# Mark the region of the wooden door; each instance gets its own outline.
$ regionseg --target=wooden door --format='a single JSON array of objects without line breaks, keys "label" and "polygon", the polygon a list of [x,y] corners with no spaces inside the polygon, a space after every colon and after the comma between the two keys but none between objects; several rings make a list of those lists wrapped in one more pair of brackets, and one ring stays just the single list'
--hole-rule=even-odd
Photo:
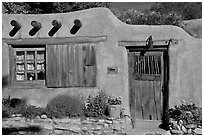
[{"label": "wooden door", "polygon": [[159,120],[161,119],[162,107],[162,93],[161,95],[163,80],[163,53],[161,52],[157,52],[153,51],[151,52],[147,52],[143,55],[140,55],[141,52],[130,52],[128,53],[129,61],[129,70],[130,102],[130,106],[131,116],[135,119],[155,120]]}]

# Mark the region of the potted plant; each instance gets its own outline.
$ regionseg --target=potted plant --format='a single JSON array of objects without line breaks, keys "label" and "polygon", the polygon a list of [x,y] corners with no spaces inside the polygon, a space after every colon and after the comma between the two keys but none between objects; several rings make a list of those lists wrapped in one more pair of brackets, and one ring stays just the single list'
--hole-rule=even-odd
[{"label": "potted plant", "polygon": [[118,97],[114,98],[109,98],[108,101],[108,108],[109,116],[112,118],[120,118],[120,115],[122,107],[121,106],[122,102],[121,97]]}]

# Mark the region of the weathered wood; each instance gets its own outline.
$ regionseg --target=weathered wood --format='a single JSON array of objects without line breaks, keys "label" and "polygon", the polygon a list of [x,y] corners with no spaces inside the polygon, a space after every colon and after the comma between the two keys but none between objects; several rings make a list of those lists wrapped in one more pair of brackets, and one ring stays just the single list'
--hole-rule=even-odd
[{"label": "weathered wood", "polygon": [[129,74],[129,80],[130,78],[129,85],[129,95],[130,101],[129,99],[130,107],[130,113],[134,123],[135,125],[136,113],[137,115],[136,110],[136,108],[135,110],[136,106],[135,94],[134,90],[135,91],[133,86],[133,82],[132,79],[133,81],[132,75],[134,71],[133,72],[134,68],[134,62],[131,60],[133,60],[133,56],[131,52],[128,52],[128,60],[129,68],[128,66]]},{"label": "weathered wood", "polygon": [[[133,47],[138,46],[144,46],[145,48],[146,44],[146,40],[142,41],[119,41],[118,44],[120,46],[129,46]],[[169,40],[171,39],[167,39],[165,40],[154,40],[153,43],[154,47],[157,46],[167,46],[169,44]],[[174,39],[172,43],[171,44],[171,45],[178,44],[178,40]]]},{"label": "weathered wood", "polygon": [[46,46],[46,60],[47,58],[46,63],[46,86],[49,87],[57,87],[57,82],[56,84],[57,80],[57,61],[56,46],[54,45],[48,45],[50,46]]},{"label": "weathered wood", "polygon": [[[143,119],[160,120],[161,118],[161,73],[159,69],[159,63],[158,58],[160,59],[161,54],[156,53],[152,52],[151,53],[147,52],[143,57],[139,56],[139,52],[129,52],[128,55],[129,59],[128,64],[129,62],[129,68],[130,96],[130,104],[134,103],[136,104],[132,105],[131,111],[131,115],[134,116],[135,114],[136,119]],[[132,107],[134,106],[135,108]]]},{"label": "weathered wood", "polygon": [[84,78],[83,73],[84,68],[83,55],[83,47],[80,43],[79,45],[78,48],[78,74],[79,86],[82,87],[83,85]]},{"label": "weathered wood", "polygon": [[155,98],[155,103],[157,114],[157,120],[160,120],[161,118],[162,107],[161,104],[162,104],[161,101],[161,92],[162,94],[161,89],[161,82],[155,81],[154,82],[155,87],[154,85],[155,90],[154,88]]},{"label": "weathered wood", "polygon": [[70,43],[69,48],[70,46],[69,51],[69,85],[70,87],[74,87],[74,65],[73,67],[74,61],[74,48]]},{"label": "weathered wood", "polygon": [[61,87],[68,87],[69,86],[68,83],[68,48],[67,50],[68,45],[62,45],[60,50],[62,51],[60,51],[63,56],[62,60],[61,61],[61,67],[62,71],[61,84],[62,84]]},{"label": "weathered wood", "polygon": [[106,36],[97,36],[93,37],[87,36],[79,36],[77,37],[72,37],[54,38],[56,37],[48,38],[33,38],[17,39],[14,38],[12,39],[3,38],[3,42],[4,42],[11,45],[37,45],[42,44],[49,45],[54,44],[52,45],[56,44],[71,43],[77,43],[94,42],[100,42],[108,40]]},{"label": "weathered wood", "polygon": [[141,82],[136,80],[134,80],[132,84],[133,84],[134,90],[133,92],[135,92],[135,96],[132,97],[134,97],[136,101],[135,100],[136,105],[134,106],[137,107],[133,109],[136,109],[136,119],[143,119],[145,118],[144,115],[145,112],[144,111],[143,99],[142,94],[142,89],[140,88],[141,84]]}]

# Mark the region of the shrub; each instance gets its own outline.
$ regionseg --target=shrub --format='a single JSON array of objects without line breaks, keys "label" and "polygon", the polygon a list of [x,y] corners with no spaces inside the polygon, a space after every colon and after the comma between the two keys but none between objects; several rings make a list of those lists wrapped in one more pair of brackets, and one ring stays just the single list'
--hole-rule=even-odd
[{"label": "shrub", "polygon": [[12,116],[12,114],[16,114],[20,112],[18,109],[11,107],[11,102],[12,98],[11,100],[10,96],[6,97],[5,96],[2,100],[2,118],[7,118]]},{"label": "shrub", "polygon": [[82,97],[78,96],[63,95],[59,95],[54,98],[49,102],[48,103],[46,107],[47,116],[51,118],[56,117],[56,118],[60,118],[68,116],[70,117],[81,116],[83,113],[82,109],[84,105],[83,100],[82,102]]},{"label": "shrub", "polygon": [[12,99],[11,99],[9,95],[8,97],[4,97],[2,100],[2,116],[3,118],[10,117],[14,114],[21,114],[23,117],[28,118],[33,118],[37,116],[39,116],[45,113],[46,113],[45,109],[40,107],[38,107],[31,105],[27,105],[24,103],[26,102],[21,99],[16,98]]},{"label": "shrub", "polygon": [[85,116],[90,117],[101,117],[107,115],[106,112],[108,103],[106,102],[108,102],[108,98],[105,92],[103,91],[101,91],[97,94],[99,95],[91,96],[90,94],[87,100],[86,106],[83,108],[84,114]]},{"label": "shrub", "polygon": [[19,108],[20,112],[20,114],[23,114],[21,115],[27,118],[35,118],[37,116],[41,116],[41,115],[46,113],[46,110],[45,109],[41,107],[37,107],[33,105],[26,105],[26,106]]},{"label": "shrub", "polygon": [[178,106],[175,106],[175,107],[168,110],[169,117],[175,119],[177,121],[181,119],[182,121],[183,119],[184,125],[191,124],[202,125],[202,108],[196,106],[196,104],[195,104],[190,101],[189,103],[184,103],[186,102],[182,101],[182,104]]}]

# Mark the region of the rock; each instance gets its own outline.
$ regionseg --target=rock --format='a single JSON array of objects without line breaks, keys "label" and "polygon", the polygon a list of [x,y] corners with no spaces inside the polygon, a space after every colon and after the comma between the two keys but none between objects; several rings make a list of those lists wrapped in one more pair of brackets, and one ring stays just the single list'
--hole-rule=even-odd
[{"label": "rock", "polygon": [[113,124],[113,121],[107,120],[105,120],[105,123],[109,124]]},{"label": "rock", "polygon": [[163,134],[166,135],[171,135],[170,130],[168,131],[167,131]]},{"label": "rock", "polygon": [[81,124],[81,122],[80,118],[74,118],[72,119],[71,119],[70,123],[73,124]]},{"label": "rock", "polygon": [[200,128],[196,128],[194,131],[195,135],[202,135],[202,129]]},{"label": "rock", "polygon": [[14,115],[13,113],[11,117],[16,117],[15,113]]},{"label": "rock", "polygon": [[56,125],[55,124],[54,129],[59,130],[67,130],[70,129],[65,126],[60,125]]},{"label": "rock", "polygon": [[120,122],[116,120],[113,120],[113,124],[117,124],[115,125],[120,124]]},{"label": "rock", "polygon": [[44,129],[49,130],[53,130],[53,125],[51,124],[44,124],[42,125]]},{"label": "rock", "polygon": [[84,120],[80,123],[85,124],[92,124],[92,122],[88,120]]},{"label": "rock", "polygon": [[187,130],[182,124],[181,129],[186,135],[188,132]]},{"label": "rock", "polygon": [[22,117],[22,114],[16,114],[16,117]]},{"label": "rock", "polygon": [[14,117],[13,120],[18,121],[22,120],[22,117]]},{"label": "rock", "polygon": [[112,131],[108,130],[107,131],[103,131],[103,134],[106,135],[112,135],[114,133]]},{"label": "rock", "polygon": [[87,132],[88,130],[88,128],[87,127],[83,127],[80,129],[84,132]]},{"label": "rock", "polygon": [[103,125],[105,122],[105,120],[103,119],[101,119],[95,124],[99,125]]},{"label": "rock", "polygon": [[104,125],[103,125],[105,129],[109,129],[109,125],[105,123]]},{"label": "rock", "polygon": [[144,135],[155,135],[155,133],[153,132],[149,132]]},{"label": "rock", "polygon": [[102,127],[98,125],[93,128],[91,128],[91,130],[96,131],[98,131],[102,129]]},{"label": "rock", "polygon": [[114,132],[114,135],[126,135],[126,133],[124,132]]},{"label": "rock", "polygon": [[36,119],[40,119],[40,116],[36,116]]},{"label": "rock", "polygon": [[127,124],[132,124],[132,122],[130,118],[129,117],[125,117],[121,119],[120,123]]},{"label": "rock", "polygon": [[176,135],[182,135],[183,133],[183,131],[179,130],[172,130],[174,129],[170,130],[170,133]]},{"label": "rock", "polygon": [[169,126],[174,130],[180,130],[181,129],[179,125],[178,126],[177,121],[170,121],[171,125]]},{"label": "rock", "polygon": [[112,125],[112,129],[115,131],[122,131],[121,126],[120,124],[114,124],[116,125]]},{"label": "rock", "polygon": [[40,123],[44,122],[44,119],[34,119],[33,122],[36,123]]},{"label": "rock", "polygon": [[81,132],[81,128],[80,128],[76,126],[72,126],[68,129],[71,131],[75,133],[77,133]]},{"label": "rock", "polygon": [[73,120],[68,117],[65,118],[59,119],[55,119],[57,120],[61,123],[66,124],[72,123],[70,122]]},{"label": "rock", "polygon": [[191,111],[185,111],[186,115],[190,117],[193,117],[193,115]]},{"label": "rock", "polygon": [[189,124],[185,126],[187,130],[188,129],[195,129],[196,127],[196,125],[194,124]]},{"label": "rock", "polygon": [[57,134],[62,134],[64,132],[61,130],[54,130],[54,133]]},{"label": "rock", "polygon": [[116,120],[116,118],[111,117],[107,117],[107,120]]},{"label": "rock", "polygon": [[23,135],[27,134],[26,133],[25,131],[19,131],[18,134]]},{"label": "rock", "polygon": [[39,117],[42,119],[47,119],[48,118],[47,115],[44,114]]},{"label": "rock", "polygon": [[94,131],[93,134],[96,135],[101,135],[102,132],[100,131]]}]

